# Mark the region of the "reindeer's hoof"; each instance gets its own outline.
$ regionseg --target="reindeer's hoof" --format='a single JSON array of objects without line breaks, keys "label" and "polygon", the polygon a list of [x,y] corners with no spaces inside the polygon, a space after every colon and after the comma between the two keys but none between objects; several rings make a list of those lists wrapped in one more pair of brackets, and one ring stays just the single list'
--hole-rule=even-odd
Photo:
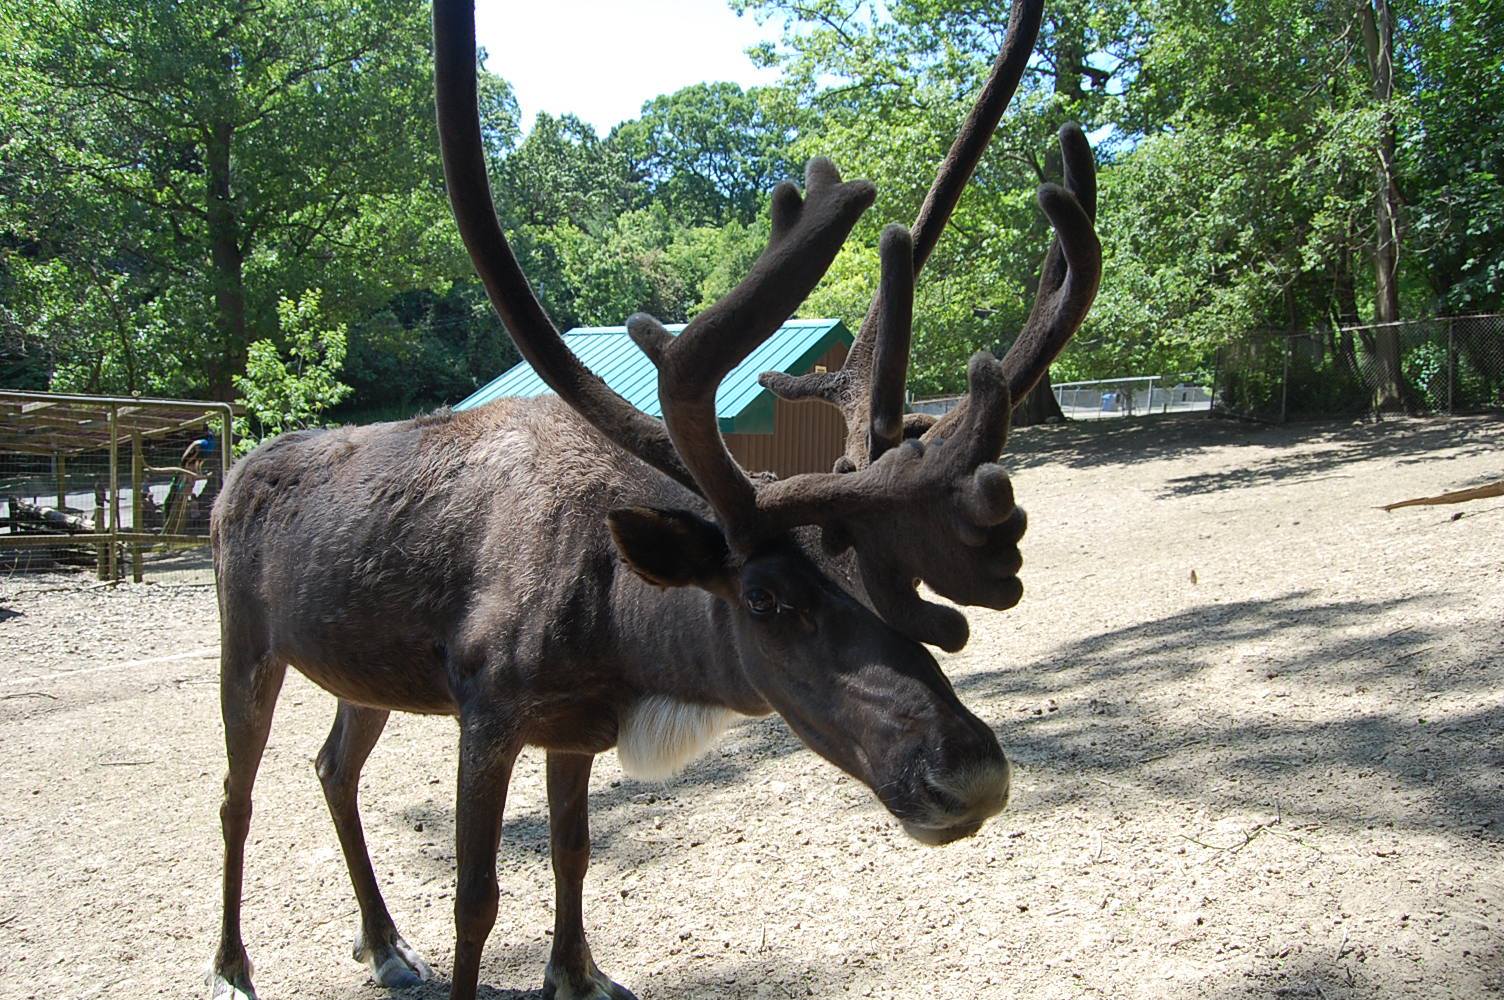
[{"label": "reindeer's hoof", "polygon": [[592,963],[584,975],[575,976],[557,971],[551,963],[546,970],[543,996],[544,1000],[637,1000],[635,995],[600,972]]},{"label": "reindeer's hoof", "polygon": [[353,948],[353,957],[367,965],[374,979],[379,985],[389,988],[405,988],[433,979],[433,971],[419,954],[399,935],[394,932],[388,942],[377,946],[368,945],[364,931],[357,933]]},{"label": "reindeer's hoof", "polygon": [[205,979],[209,989],[209,1000],[257,1000],[255,991],[251,981],[251,967],[247,958],[239,970],[219,969],[211,966],[206,974]]}]

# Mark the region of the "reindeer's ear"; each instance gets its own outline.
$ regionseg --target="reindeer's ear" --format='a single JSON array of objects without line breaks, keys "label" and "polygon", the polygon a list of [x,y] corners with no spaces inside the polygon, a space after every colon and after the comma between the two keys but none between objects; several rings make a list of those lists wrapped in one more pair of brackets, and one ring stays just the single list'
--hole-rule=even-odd
[{"label": "reindeer's ear", "polygon": [[713,592],[723,590],[729,575],[729,549],[724,535],[717,526],[687,511],[630,507],[611,510],[608,515],[608,523],[615,543],[624,561],[638,576],[659,587],[697,586]]}]

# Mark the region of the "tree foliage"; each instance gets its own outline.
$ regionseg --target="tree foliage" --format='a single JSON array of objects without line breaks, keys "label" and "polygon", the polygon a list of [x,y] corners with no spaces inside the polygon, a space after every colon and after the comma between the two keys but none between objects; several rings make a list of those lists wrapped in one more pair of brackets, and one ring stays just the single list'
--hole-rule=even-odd
[{"label": "tree foliage", "polygon": [[326,413],[350,393],[351,387],[339,381],[338,375],[347,353],[346,331],[343,325],[325,326],[320,291],[310,290],[296,300],[281,298],[276,307],[280,337],[287,344],[286,359],[272,339],[258,340],[249,345],[246,374],[233,377],[248,416],[236,421],[237,448],[246,452],[260,441],[287,431],[317,426]]},{"label": "tree foliage", "polygon": [[645,188],[644,194],[677,218],[691,225],[718,225],[733,221],[749,224],[760,212],[763,199],[779,181],[798,174],[798,165],[791,157],[793,141],[798,135],[799,114],[787,90],[770,88],[744,92],[736,83],[723,83],[698,84],[647,102],[639,118],[619,126],[611,135],[612,143],[623,152]]},{"label": "tree foliage", "polygon": [[413,0],[363,0],[357,5],[299,0],[212,0],[191,4],[153,0],[16,0],[1,16],[9,54],[0,75],[4,95],[4,145],[0,149],[7,309],[20,350],[41,352],[54,361],[62,387],[227,395],[253,341],[275,333],[278,299],[305,287],[323,288],[328,305],[345,317],[356,318],[398,287],[459,273],[460,259],[444,205],[431,125],[427,9]]},{"label": "tree foliage", "polygon": [[[445,206],[433,127],[427,9],[420,0],[202,0],[14,0],[0,14],[0,375],[7,384],[86,390],[230,396],[238,385],[282,384],[301,360],[353,389],[343,402],[313,389],[327,419],[400,415],[464,396],[516,358],[470,271]],[[1033,194],[1059,171],[1053,132],[1067,119],[1083,123],[1098,149],[1105,276],[1096,308],[1055,372],[1065,378],[1198,371],[1216,348],[1258,329],[1352,326],[1397,309],[1402,316],[1504,307],[1504,8],[1499,0],[1059,0],[1049,3],[1035,59],[918,287],[911,387],[918,395],[958,391],[972,350],[1006,347],[1026,315],[1049,234]],[[783,42],[758,47],[754,57],[784,71],[778,87],[701,83],[646,102],[640,115],[602,136],[574,116],[539,116],[525,132],[502,66],[481,75],[483,127],[499,214],[539,297],[559,325],[617,324],[641,308],[670,321],[688,319],[740,280],[768,236],[767,193],[812,155],[830,155],[847,175],[874,179],[880,197],[803,311],[859,324],[876,282],[879,227],[912,217],[1002,39],[1009,0],[731,0],[736,9],[786,24]],[[342,371],[331,339],[315,360],[295,329],[345,332]],[[1372,43],[1379,23],[1391,24],[1393,73],[1382,80]],[[1425,358],[1394,358],[1397,381],[1422,379]],[[1397,276],[1391,308],[1375,278],[1389,265]],[[316,419],[282,396],[290,424]]]},{"label": "tree foliage", "polygon": [[1497,0],[1482,0],[1474,3],[1423,3],[1411,11],[1405,25],[1404,65],[1410,77],[1412,109],[1401,161],[1406,173],[1401,182],[1412,206],[1414,235],[1422,250],[1429,295],[1447,309],[1459,312],[1498,310],[1504,301],[1504,139],[1504,4]]}]

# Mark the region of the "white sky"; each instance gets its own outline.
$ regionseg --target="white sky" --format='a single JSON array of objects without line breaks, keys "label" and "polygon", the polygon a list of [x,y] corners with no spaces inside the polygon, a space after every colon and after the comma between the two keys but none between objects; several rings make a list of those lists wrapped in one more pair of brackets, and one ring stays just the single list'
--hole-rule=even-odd
[{"label": "white sky", "polygon": [[488,52],[487,68],[512,83],[521,108],[524,128],[529,130],[536,113],[575,113],[603,135],[615,124],[637,116],[644,101],[698,82],[731,80],[745,87],[775,81],[777,71],[756,69],[743,51],[751,44],[779,37],[776,21],[760,27],[750,15],[737,17],[722,0],[477,0],[477,40]]}]

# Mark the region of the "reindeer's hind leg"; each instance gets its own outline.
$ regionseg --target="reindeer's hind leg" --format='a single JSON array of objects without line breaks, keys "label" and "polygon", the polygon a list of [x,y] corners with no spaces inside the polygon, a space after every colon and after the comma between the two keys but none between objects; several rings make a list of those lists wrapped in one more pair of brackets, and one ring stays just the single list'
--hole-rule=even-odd
[{"label": "reindeer's hind leg", "polygon": [[228,627],[222,631],[221,700],[228,764],[220,813],[225,850],[223,876],[223,915],[219,948],[207,977],[212,999],[239,1000],[256,997],[251,981],[252,969],[242,941],[240,924],[244,846],[250,823],[252,788],[270,730],[274,707],[287,667],[270,659],[265,652],[233,638]]},{"label": "reindeer's hind leg", "polygon": [[359,707],[341,700],[331,732],[317,758],[317,771],[331,812],[361,912],[361,927],[354,942],[354,957],[369,966],[376,981],[387,988],[408,986],[432,978],[432,971],[417,952],[399,935],[383,899],[368,855],[358,808],[358,787],[361,770],[383,730],[389,715],[388,711]]}]

